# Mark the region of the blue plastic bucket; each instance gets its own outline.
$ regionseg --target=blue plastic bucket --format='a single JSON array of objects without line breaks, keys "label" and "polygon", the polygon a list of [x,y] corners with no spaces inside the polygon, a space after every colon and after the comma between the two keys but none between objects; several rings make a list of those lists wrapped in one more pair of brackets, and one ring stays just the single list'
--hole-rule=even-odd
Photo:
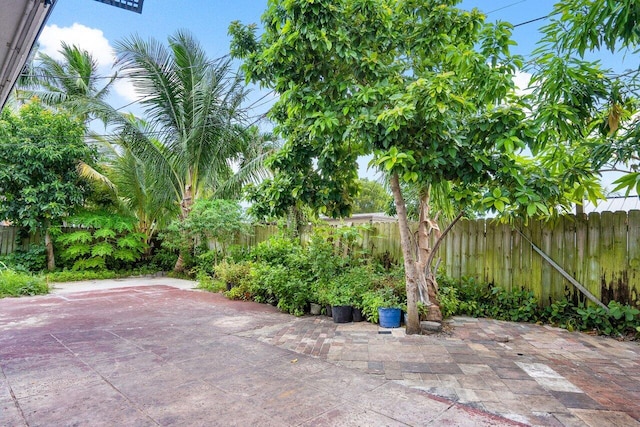
[{"label": "blue plastic bucket", "polygon": [[379,319],[379,323],[381,327],[388,328],[395,328],[400,327],[401,314],[401,310],[397,308],[378,308]]}]

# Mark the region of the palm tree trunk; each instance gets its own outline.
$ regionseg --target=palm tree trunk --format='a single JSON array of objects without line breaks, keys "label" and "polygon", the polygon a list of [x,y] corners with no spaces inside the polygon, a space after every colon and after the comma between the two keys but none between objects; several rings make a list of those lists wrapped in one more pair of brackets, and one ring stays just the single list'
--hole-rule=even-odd
[{"label": "palm tree trunk", "polygon": [[410,233],[405,202],[403,198],[399,182],[398,174],[394,173],[391,177],[390,182],[398,217],[401,244],[404,260],[406,282],[407,304],[407,317],[406,334],[419,334],[421,331],[417,306],[418,294],[418,285],[420,280],[424,280],[424,276],[419,275],[414,256],[414,252],[411,244]]},{"label": "palm tree trunk", "polygon": [[[185,185],[185,189],[183,197],[181,204],[181,218],[184,222],[189,214],[193,204],[193,200],[192,189],[191,185]],[[185,252],[191,249],[190,247],[188,248],[181,248],[178,258],[174,267],[174,272],[179,273],[184,272],[185,264],[184,260],[186,255]]]}]

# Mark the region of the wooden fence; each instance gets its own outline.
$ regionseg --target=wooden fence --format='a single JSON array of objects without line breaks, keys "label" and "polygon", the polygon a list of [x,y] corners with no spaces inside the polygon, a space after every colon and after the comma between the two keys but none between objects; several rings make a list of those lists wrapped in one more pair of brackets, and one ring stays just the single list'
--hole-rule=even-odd
[{"label": "wooden fence", "polygon": [[568,281],[533,249],[532,242],[594,295],[606,304],[610,301],[639,304],[638,295],[640,288],[640,211],[608,212],[565,216],[552,223],[530,222],[525,228],[522,224],[508,225],[485,220],[471,221],[460,221],[445,239],[438,255],[442,258],[446,273],[454,278],[471,277],[509,289],[525,288],[533,291],[541,302],[545,305],[564,296],[583,299]]},{"label": "wooden fence", "polygon": [[[511,225],[498,223],[492,220],[460,220],[446,237],[437,254],[445,273],[453,278],[472,277],[482,282],[513,290],[522,288],[532,290],[542,304],[547,305],[551,301],[565,297],[585,300],[569,282],[534,250],[531,243],[536,245],[568,273],[605,304],[612,300],[640,305],[640,211],[635,210],[628,212],[607,212],[576,216],[571,215],[560,218],[552,224],[533,221],[526,225],[520,224]],[[386,256],[397,261],[402,260],[398,223],[374,223],[362,235],[361,245],[377,256]],[[277,226],[256,226],[251,236],[243,238],[240,242],[243,246],[253,246],[278,232]],[[12,227],[0,227],[0,256],[12,252],[16,247],[16,230]],[[21,246],[28,247],[30,239],[24,239]],[[304,241],[308,236],[308,230],[301,237]]]},{"label": "wooden fence", "polygon": [[39,243],[41,239],[39,235],[33,235],[19,238],[19,230],[17,227],[9,226],[0,226],[0,256],[9,255],[18,249],[27,250],[31,244]]},{"label": "wooden fence", "polygon": [[[532,242],[595,296],[606,304],[611,300],[640,306],[640,211],[592,213],[588,215],[567,215],[550,224],[531,220],[525,227],[521,222],[513,225],[499,223],[493,220],[460,220],[447,235],[437,253],[441,269],[449,276],[455,278],[472,277],[479,281],[512,290],[523,289],[532,290],[543,306],[564,297],[581,301],[585,299],[555,268],[533,249]],[[398,226],[394,223],[381,223],[374,226],[369,248],[376,254],[387,253],[396,260],[402,259]]]}]

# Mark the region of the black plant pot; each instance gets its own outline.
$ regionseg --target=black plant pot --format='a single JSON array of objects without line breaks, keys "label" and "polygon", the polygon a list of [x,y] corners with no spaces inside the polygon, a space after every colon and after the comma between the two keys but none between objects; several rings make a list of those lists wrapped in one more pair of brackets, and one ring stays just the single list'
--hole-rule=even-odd
[{"label": "black plant pot", "polygon": [[333,318],[334,323],[348,323],[352,321],[352,306],[332,306],[332,310]]},{"label": "black plant pot", "polygon": [[364,321],[364,318],[362,313],[360,309],[354,307],[352,311],[352,315],[354,323],[355,322],[360,322]]}]

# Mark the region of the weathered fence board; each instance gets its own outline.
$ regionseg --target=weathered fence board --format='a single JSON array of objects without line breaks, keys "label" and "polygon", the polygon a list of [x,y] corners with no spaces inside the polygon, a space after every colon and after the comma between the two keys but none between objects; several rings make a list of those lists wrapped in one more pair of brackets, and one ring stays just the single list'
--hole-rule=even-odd
[{"label": "weathered fence board", "polygon": [[19,249],[22,250],[27,250],[30,245],[37,244],[41,242],[40,234],[34,234],[30,236],[19,239],[19,230],[17,227],[9,226],[0,226],[0,256],[8,255]]},{"label": "weathered fence board", "polygon": [[628,257],[627,255],[628,267],[627,274],[629,289],[629,296],[631,301],[635,301],[637,303],[639,301],[640,287],[640,211],[635,210],[630,212],[628,218],[628,233],[627,237],[628,249]]}]

